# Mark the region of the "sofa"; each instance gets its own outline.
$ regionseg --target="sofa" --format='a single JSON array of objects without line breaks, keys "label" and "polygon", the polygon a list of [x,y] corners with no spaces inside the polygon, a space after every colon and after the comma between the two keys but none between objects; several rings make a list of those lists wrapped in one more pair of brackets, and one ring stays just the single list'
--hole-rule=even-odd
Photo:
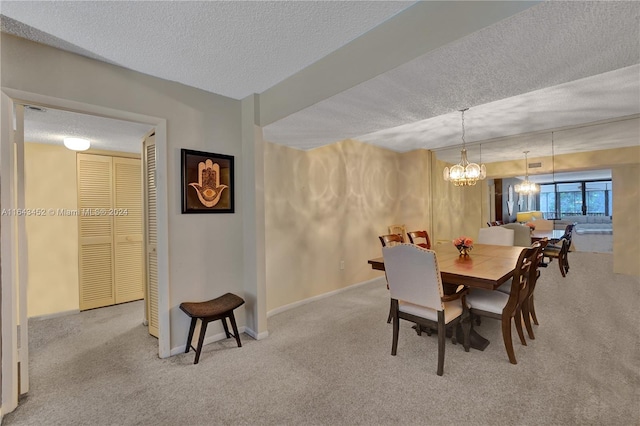
[{"label": "sofa", "polygon": [[576,224],[574,231],[578,234],[611,234],[613,230],[612,227],[612,216],[600,216],[578,215],[574,216],[564,216],[559,220],[554,220],[554,228],[560,230],[564,230],[566,226],[572,223]]}]

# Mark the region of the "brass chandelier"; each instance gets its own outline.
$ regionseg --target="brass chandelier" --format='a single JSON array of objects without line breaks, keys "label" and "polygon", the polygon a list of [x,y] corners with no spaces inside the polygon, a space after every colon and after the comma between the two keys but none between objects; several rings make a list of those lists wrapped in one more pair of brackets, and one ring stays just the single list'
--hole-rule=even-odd
[{"label": "brass chandelier", "polygon": [[468,110],[468,108],[460,110],[462,117],[462,140],[463,144],[461,154],[461,161],[450,168],[446,166],[443,172],[444,181],[451,181],[456,186],[472,186],[476,184],[478,180],[482,180],[486,178],[486,169],[484,164],[479,165],[475,163],[470,163],[467,158],[464,122],[464,112]]}]

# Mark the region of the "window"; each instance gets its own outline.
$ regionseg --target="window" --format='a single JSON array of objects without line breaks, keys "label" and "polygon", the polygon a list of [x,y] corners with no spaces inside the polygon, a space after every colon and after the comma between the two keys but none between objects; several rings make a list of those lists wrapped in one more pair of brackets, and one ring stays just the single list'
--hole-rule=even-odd
[{"label": "window", "polygon": [[544,214],[544,218],[560,218],[566,216],[584,215],[597,216],[611,216],[613,203],[612,188],[612,180],[605,181],[585,181],[558,183],[554,184],[541,184],[538,198],[540,209]]}]

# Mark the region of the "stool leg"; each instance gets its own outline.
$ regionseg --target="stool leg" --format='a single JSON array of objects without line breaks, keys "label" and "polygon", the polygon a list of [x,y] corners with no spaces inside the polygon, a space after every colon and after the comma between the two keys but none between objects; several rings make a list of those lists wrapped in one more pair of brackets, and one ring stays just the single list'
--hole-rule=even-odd
[{"label": "stool leg", "polygon": [[[229,317],[231,324],[235,337],[238,347],[242,347],[242,346],[239,335],[234,315],[232,310],[232,312],[230,312]],[[226,319],[223,319],[223,321],[226,325]]]},{"label": "stool leg", "polygon": [[201,325],[200,335],[198,341],[198,345],[196,350],[196,354],[194,364],[198,364],[202,348],[208,322],[204,320],[201,319],[202,324]]},{"label": "stool leg", "polygon": [[192,340],[196,324],[197,318],[192,318],[188,335],[185,353],[187,353],[190,351],[191,345]]},{"label": "stool leg", "polygon": [[229,332],[228,326],[226,321],[226,317],[222,317],[221,319],[224,330],[227,338],[230,338],[231,336],[231,334]]}]

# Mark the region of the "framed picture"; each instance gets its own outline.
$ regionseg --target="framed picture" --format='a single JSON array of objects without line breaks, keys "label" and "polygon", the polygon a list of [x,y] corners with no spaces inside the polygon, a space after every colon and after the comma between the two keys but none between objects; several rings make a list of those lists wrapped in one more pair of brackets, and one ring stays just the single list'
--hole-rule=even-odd
[{"label": "framed picture", "polygon": [[234,213],[234,156],[182,149],[181,154],[182,202],[182,213]]}]

